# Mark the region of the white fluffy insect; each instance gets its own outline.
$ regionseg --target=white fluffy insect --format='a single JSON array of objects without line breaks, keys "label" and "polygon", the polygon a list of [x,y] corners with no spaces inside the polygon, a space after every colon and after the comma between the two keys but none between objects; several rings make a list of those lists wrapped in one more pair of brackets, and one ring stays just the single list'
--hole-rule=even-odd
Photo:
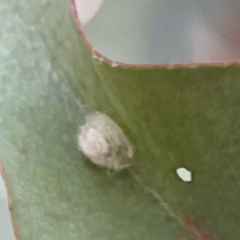
[{"label": "white fluffy insect", "polygon": [[96,112],[87,116],[87,117],[84,125],[80,126],[79,130],[78,141],[78,146],[81,151],[96,165],[117,171],[119,171],[132,165],[134,152],[132,145],[119,126],[106,115],[100,112]]}]

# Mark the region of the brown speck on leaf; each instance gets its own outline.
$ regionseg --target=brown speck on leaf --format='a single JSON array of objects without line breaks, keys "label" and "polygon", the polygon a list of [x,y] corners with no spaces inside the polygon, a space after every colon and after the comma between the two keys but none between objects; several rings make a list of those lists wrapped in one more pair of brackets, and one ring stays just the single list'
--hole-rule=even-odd
[{"label": "brown speck on leaf", "polygon": [[26,148],[24,147],[20,149],[20,152],[23,154],[27,154],[28,152]]},{"label": "brown speck on leaf", "polygon": [[183,216],[183,218],[182,219],[184,224],[189,231],[196,237],[200,240],[217,240],[214,236],[210,234],[203,231],[200,227],[196,225],[196,223],[191,220],[188,216]]},{"label": "brown speck on leaf", "polygon": [[187,240],[189,239],[183,237],[178,240]]},{"label": "brown speck on leaf", "polygon": [[202,222],[206,224],[210,224],[211,222],[211,221],[209,217],[210,216],[205,216],[202,218]]}]

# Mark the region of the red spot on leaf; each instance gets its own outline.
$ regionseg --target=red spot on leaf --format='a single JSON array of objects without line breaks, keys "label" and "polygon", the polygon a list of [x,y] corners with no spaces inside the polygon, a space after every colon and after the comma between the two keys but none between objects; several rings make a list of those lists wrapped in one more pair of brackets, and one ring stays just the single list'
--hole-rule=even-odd
[{"label": "red spot on leaf", "polygon": [[188,216],[184,216],[183,219],[182,218],[184,224],[189,231],[195,235],[195,237],[196,237],[200,240],[216,240],[216,238],[210,234],[205,232],[196,225],[197,224],[193,222]]},{"label": "red spot on leaf", "polygon": [[209,217],[210,216],[205,216],[202,218],[202,222],[206,224],[210,224],[211,222],[211,221]]}]

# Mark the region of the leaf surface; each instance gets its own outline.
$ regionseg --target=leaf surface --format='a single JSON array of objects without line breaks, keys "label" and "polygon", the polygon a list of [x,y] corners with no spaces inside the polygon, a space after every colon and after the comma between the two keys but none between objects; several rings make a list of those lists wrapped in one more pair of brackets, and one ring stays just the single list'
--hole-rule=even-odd
[{"label": "leaf surface", "polygon": [[[176,67],[172,68],[161,66],[150,67],[112,66],[110,62],[98,60],[86,45],[79,33],[73,20],[69,2],[65,0],[39,1],[22,0],[17,2],[12,0],[7,1],[1,0],[0,5],[0,17],[2,25],[0,31],[0,117],[0,158],[8,178],[13,197],[15,215],[21,239],[78,240],[163,239],[170,240],[195,239],[204,240],[221,239],[236,240],[240,234],[239,225],[239,176],[240,165],[239,158],[240,105],[240,69],[238,65],[224,66]],[[135,146],[135,163],[131,169],[109,176],[106,170],[98,168],[85,159],[78,150],[76,141],[77,129],[83,122],[86,115],[94,109],[108,114],[124,131]],[[192,172],[194,177],[191,183],[182,182],[177,176],[175,170],[181,167],[185,167]]]}]

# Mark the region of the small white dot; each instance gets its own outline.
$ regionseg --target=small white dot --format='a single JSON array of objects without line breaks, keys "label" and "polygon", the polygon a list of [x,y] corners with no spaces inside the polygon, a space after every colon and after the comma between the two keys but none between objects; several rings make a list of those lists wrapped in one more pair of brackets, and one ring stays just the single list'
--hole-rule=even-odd
[{"label": "small white dot", "polygon": [[180,168],[176,169],[176,172],[178,176],[182,181],[187,182],[191,182],[192,180],[192,172],[188,170],[187,169],[182,167],[183,168]]}]

